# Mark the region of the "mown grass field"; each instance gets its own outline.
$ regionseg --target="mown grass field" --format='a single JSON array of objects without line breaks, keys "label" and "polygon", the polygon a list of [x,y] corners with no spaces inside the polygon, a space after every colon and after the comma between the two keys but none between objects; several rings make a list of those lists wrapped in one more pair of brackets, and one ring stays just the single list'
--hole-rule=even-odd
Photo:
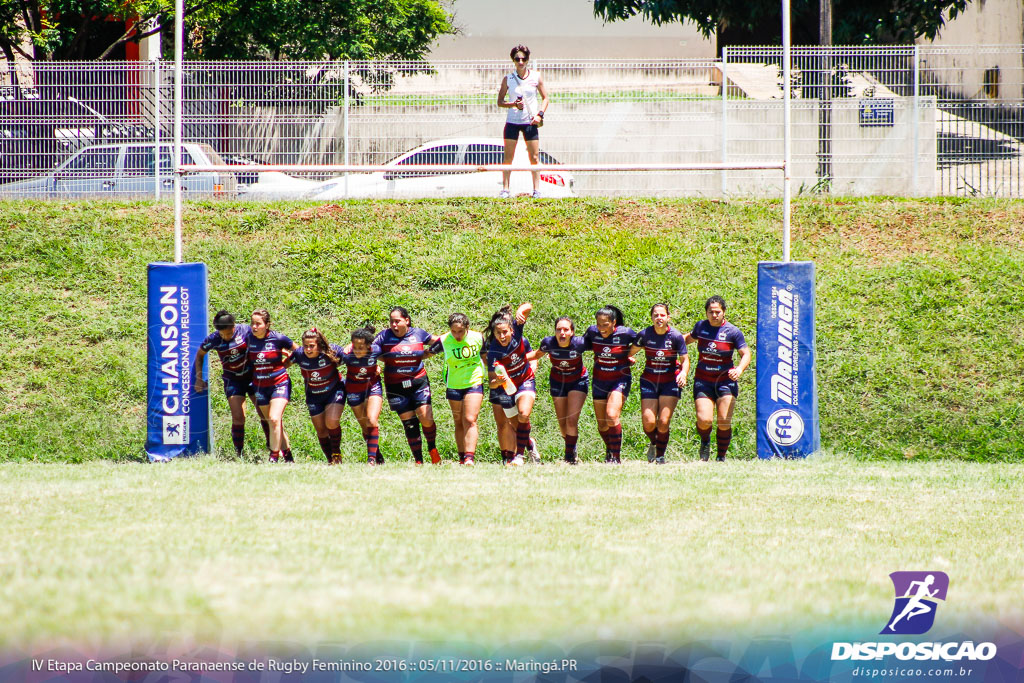
[{"label": "mown grass field", "polygon": [[671,642],[784,634],[825,642],[834,631],[859,640],[874,638],[891,613],[890,571],[910,569],[940,570],[950,575],[950,590],[932,638],[965,632],[975,639],[993,622],[1019,628],[1024,622],[1021,601],[1020,495],[1024,472],[1018,465],[951,462],[871,463],[832,456],[801,462],[751,462],[600,465],[462,469],[456,466],[416,468],[408,464],[372,469],[357,465],[256,466],[204,458],[157,467],[105,463],[8,465],[0,468],[0,647],[88,646],[195,642],[212,645],[420,640],[470,642],[486,648],[523,640],[588,642],[592,639]]},{"label": "mown grass field", "polygon": [[[729,300],[728,316],[755,346],[756,262],[779,258],[780,204],[768,201],[569,200],[565,201],[493,201],[357,202],[339,205],[198,203],[186,207],[185,259],[208,263],[212,306],[245,313],[259,306],[271,310],[277,328],[294,337],[314,323],[336,341],[367,319],[382,326],[390,304],[405,305],[418,325],[439,333],[450,312],[461,309],[480,327],[500,304],[531,300],[536,308],[526,333],[535,343],[551,331],[557,315],[572,314],[583,328],[603,303],[618,303],[633,326],[644,327],[651,303],[670,301],[678,326],[688,328],[702,316],[702,302],[714,292]],[[819,387],[823,446],[829,452],[864,460],[935,459],[1020,462],[1024,453],[1024,417],[1020,389],[1024,368],[1024,301],[1019,286],[1024,279],[1024,205],[1018,202],[971,200],[803,200],[794,205],[792,257],[816,262]],[[146,203],[6,203],[0,209],[0,460],[59,462],[98,460],[135,461],[144,459],[146,263],[172,258],[171,206]],[[740,460],[754,457],[754,368],[743,377],[732,452]],[[301,460],[321,457],[300,400],[286,412],[286,425]],[[556,457],[561,446],[542,372],[541,395],[534,420],[542,451]],[[668,454],[675,461],[694,459],[696,443],[691,407],[682,402]],[[645,446],[635,391],[625,410],[625,457],[642,457]],[[407,458],[400,423],[388,414],[382,424],[382,447],[389,458]],[[218,378],[211,384],[219,444],[228,444],[228,417]],[[601,456],[589,403],[581,424],[583,457]],[[454,452],[447,406],[440,396],[435,405],[443,452]],[[482,458],[497,458],[492,421],[483,416]],[[362,442],[350,415],[343,424],[348,455],[359,454]],[[250,425],[250,453],[263,457],[256,429]],[[429,366],[435,387],[441,386],[436,358]]]}]

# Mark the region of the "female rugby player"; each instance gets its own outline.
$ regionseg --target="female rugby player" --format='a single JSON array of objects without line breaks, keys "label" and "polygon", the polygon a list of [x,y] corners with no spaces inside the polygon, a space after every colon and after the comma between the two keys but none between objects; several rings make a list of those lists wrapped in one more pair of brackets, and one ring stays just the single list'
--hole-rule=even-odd
[{"label": "female rugby player", "polygon": [[[215,331],[205,338],[197,351],[193,364],[195,371],[194,387],[197,392],[204,392],[209,385],[201,378],[204,357],[211,350],[217,351],[222,367],[222,379],[231,414],[231,430],[232,442],[238,456],[242,455],[244,445],[245,423],[245,400],[248,395],[256,406],[256,401],[252,381],[252,367],[248,360],[246,340],[251,328],[244,324],[236,324],[234,316],[223,308],[214,315],[213,324]],[[269,449],[269,425],[256,408],[268,447]]]},{"label": "female rugby player", "polygon": [[269,446],[271,462],[278,462],[282,455],[286,462],[292,462],[293,458],[283,426],[283,412],[290,399],[291,383],[284,363],[292,353],[299,348],[289,337],[270,329],[271,321],[269,312],[264,308],[252,311],[250,324],[251,330],[247,338],[247,356],[253,367],[253,381],[257,407],[269,424],[270,430]]},{"label": "female rugby player", "polygon": [[384,383],[390,409],[397,413],[404,427],[407,440],[416,463],[423,464],[422,445],[420,430],[422,424],[422,434],[426,439],[431,462],[438,465],[441,459],[436,447],[436,425],[433,418],[431,402],[431,388],[423,362],[424,357],[429,354],[429,347],[440,338],[420,328],[412,327],[411,318],[407,310],[399,305],[391,309],[389,316],[389,329],[379,333],[374,341],[381,349],[380,359],[384,361]]},{"label": "female rugby player", "polygon": [[[718,416],[716,433],[717,461],[724,461],[732,436],[731,422],[736,398],[739,393],[738,380],[751,361],[751,352],[741,331],[725,319],[726,301],[720,296],[716,295],[709,298],[705,303],[706,320],[699,321],[685,337],[687,344],[696,343],[698,352],[693,389],[697,427],[700,438],[700,460],[707,461],[710,456],[710,436],[715,410]],[[741,353],[740,365],[733,367],[733,356],[736,349]]]},{"label": "female rugby player", "polygon": [[342,350],[341,346],[329,344],[324,334],[314,327],[302,333],[302,349],[289,356],[285,363],[286,368],[294,363],[299,366],[304,380],[306,404],[321,448],[328,463],[332,465],[341,463],[340,445],[341,439],[340,419],[345,404],[346,394],[345,384],[337,370]]},{"label": "female rugby player", "polygon": [[592,398],[600,434],[606,445],[606,463],[621,464],[621,448],[622,436],[621,415],[622,407],[630,392],[632,381],[631,367],[634,361],[630,356],[630,350],[638,335],[634,330],[624,325],[623,314],[616,306],[607,305],[596,312],[595,319],[596,324],[589,327],[584,334],[585,349],[594,352]]},{"label": "female rugby player", "polygon": [[647,454],[648,462],[665,463],[665,451],[669,440],[671,419],[681,394],[681,388],[686,384],[689,367],[689,359],[684,335],[670,326],[670,316],[668,304],[658,303],[651,307],[650,315],[653,324],[640,332],[630,352],[633,356],[643,348],[645,355],[645,367],[640,379],[642,419],[643,428],[650,442]]},{"label": "female rugby player", "polygon": [[431,354],[444,354],[444,378],[447,387],[446,393],[452,412],[460,464],[475,466],[475,454],[478,441],[478,419],[483,399],[483,383],[486,371],[481,355],[483,347],[483,336],[478,332],[469,329],[469,319],[464,313],[454,313],[448,318],[449,331],[431,346]]},{"label": "female rugby player", "polygon": [[[513,315],[510,305],[503,306],[491,317],[485,336],[485,344],[489,374],[490,400],[499,432],[499,440],[503,461],[507,465],[517,466],[524,464],[523,455],[530,447],[531,415],[536,396],[535,374],[527,356],[533,348],[523,335],[523,327],[532,309],[532,303],[522,303]],[[539,456],[531,449],[531,459],[539,462]]]},{"label": "female rugby player", "polygon": [[360,425],[367,450],[367,463],[372,466],[383,464],[384,460],[379,448],[379,421],[383,400],[383,392],[377,363],[381,352],[380,347],[374,343],[374,327],[369,326],[352,331],[349,351],[343,351],[340,357],[347,369],[345,381],[347,401]]},{"label": "female rugby player", "polygon": [[575,327],[571,318],[563,316],[556,320],[555,334],[544,338],[537,349],[527,355],[530,361],[550,355],[552,365],[549,378],[549,392],[552,398],[559,426],[565,445],[564,458],[567,463],[577,464],[578,422],[589,388],[589,377],[582,360],[585,344],[583,337],[575,335]]}]

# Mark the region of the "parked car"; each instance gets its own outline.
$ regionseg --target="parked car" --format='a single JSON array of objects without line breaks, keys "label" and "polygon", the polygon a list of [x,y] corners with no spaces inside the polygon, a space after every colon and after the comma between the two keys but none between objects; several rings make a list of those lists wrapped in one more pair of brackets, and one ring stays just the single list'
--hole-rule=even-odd
[{"label": "parked car", "polygon": [[[123,143],[110,145],[92,145],[84,147],[53,171],[45,175],[0,186],[0,197],[10,198],[69,197],[123,197],[154,196],[158,185],[162,192],[173,192],[172,154],[173,144],[160,143],[159,169],[155,162],[155,144]],[[182,189],[189,195],[234,197],[238,183],[232,173],[197,172],[182,175]],[[189,142],[182,145],[181,164],[224,164],[223,160],[209,144]]]},{"label": "parked car", "polygon": [[[476,165],[502,164],[504,141],[490,138],[435,139],[397,157],[386,164],[395,168],[384,172],[341,176],[317,183],[281,174],[260,174],[260,181],[248,187],[244,196],[268,198],[299,197],[321,200],[332,200],[350,198],[404,198],[476,196],[497,197],[502,187],[501,172],[425,172],[404,168],[413,165],[467,164]],[[570,173],[547,170],[540,175],[540,191],[544,197],[573,197],[575,180]],[[531,174],[524,172],[512,172],[510,189],[513,194],[528,194],[532,192]],[[526,168],[529,162],[525,145],[519,141],[512,164]],[[546,164],[559,164],[546,152],[540,151],[540,162]]]}]

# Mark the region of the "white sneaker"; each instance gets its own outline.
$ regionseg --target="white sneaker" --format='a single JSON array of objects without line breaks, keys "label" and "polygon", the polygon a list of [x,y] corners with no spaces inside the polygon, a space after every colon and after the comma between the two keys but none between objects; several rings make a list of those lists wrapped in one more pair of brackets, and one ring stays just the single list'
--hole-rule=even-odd
[{"label": "white sneaker", "polygon": [[541,464],[541,457],[539,452],[537,448],[535,440],[531,436],[529,443],[529,451],[528,451],[531,463],[536,464]]},{"label": "white sneaker", "polygon": [[521,454],[517,454],[507,463],[511,466],[521,466],[525,463],[523,457]]},{"label": "white sneaker", "polygon": [[510,193],[508,189],[503,189],[499,194],[499,198],[506,199],[510,197]]},{"label": "white sneaker", "polygon": [[541,197],[542,196],[539,190],[534,190],[532,194],[532,198],[536,199]]}]

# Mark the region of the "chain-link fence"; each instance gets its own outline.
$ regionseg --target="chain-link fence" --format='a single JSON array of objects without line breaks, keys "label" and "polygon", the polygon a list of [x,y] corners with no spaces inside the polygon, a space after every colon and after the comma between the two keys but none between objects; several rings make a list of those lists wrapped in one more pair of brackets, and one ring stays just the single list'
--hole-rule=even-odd
[{"label": "chain-link fence", "polygon": [[[452,174],[430,178],[408,171],[352,177],[333,195],[323,192],[333,173],[247,173],[244,164],[330,164],[501,163],[504,110],[496,106],[498,87],[511,65],[506,62],[346,62],[187,62],[185,67],[183,133],[185,162],[238,164],[234,175],[196,173],[187,179],[188,192],[257,196],[428,196],[440,194],[497,194],[501,179],[494,174]],[[1024,196],[1021,172],[1024,48],[1018,46],[793,48],[794,189],[849,195],[969,195]],[[739,47],[724,49],[722,59],[637,61],[534,61],[552,101],[540,135],[543,163],[620,164],[767,161],[782,158],[781,47]],[[169,62],[0,63],[0,196],[64,196],[161,192],[169,185],[174,67]],[[544,174],[544,194],[713,196],[781,194],[781,175],[774,171],[693,171],[679,172]],[[525,150],[516,150],[516,163],[526,163]]]}]

